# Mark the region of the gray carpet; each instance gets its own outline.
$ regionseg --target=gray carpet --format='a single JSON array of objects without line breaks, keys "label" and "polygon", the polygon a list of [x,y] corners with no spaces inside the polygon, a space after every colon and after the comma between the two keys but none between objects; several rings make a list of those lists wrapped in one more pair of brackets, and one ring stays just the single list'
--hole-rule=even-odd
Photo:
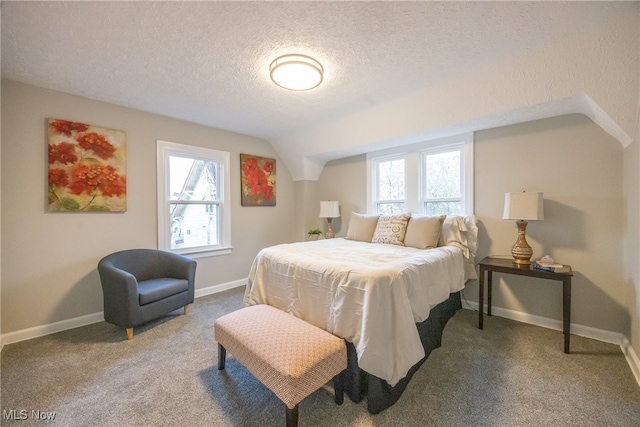
[{"label": "gray carpet", "polygon": [[[212,327],[215,318],[241,307],[242,289],[237,289],[197,299],[186,317],[178,311],[136,330],[134,340],[128,342],[124,331],[103,322],[7,346],[2,351],[1,403],[3,416],[2,425],[43,426],[284,426],[284,405],[229,355],[225,372],[217,370],[217,350]],[[441,348],[435,351],[414,377],[406,392],[394,406],[377,415],[368,414],[364,401],[356,405],[347,398],[342,406],[335,405],[328,389],[319,390],[300,403],[300,426],[640,426],[640,390],[619,347],[572,335],[572,355],[562,353],[562,333],[496,317],[485,318],[485,331],[476,328],[477,313],[462,309],[447,325]],[[55,412],[54,421],[34,420],[32,411]],[[27,419],[9,421],[10,414]]]}]

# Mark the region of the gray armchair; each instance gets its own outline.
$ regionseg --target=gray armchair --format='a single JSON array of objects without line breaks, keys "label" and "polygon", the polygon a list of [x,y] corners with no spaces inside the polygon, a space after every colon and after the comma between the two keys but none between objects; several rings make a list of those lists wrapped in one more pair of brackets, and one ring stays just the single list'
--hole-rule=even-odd
[{"label": "gray armchair", "polygon": [[126,329],[128,340],[133,339],[133,328],[182,307],[186,316],[189,306],[194,300],[196,261],[178,254],[150,249],[132,249],[114,253],[104,257],[97,265],[103,291],[105,321]]}]

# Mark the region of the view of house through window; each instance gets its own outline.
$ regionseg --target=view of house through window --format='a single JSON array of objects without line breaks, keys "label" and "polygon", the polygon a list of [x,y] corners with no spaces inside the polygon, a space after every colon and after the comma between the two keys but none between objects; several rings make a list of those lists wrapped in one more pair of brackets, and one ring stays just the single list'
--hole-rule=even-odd
[{"label": "view of house through window", "polygon": [[229,153],[210,149],[179,144],[158,140],[158,226],[159,248],[183,254],[201,254],[208,253],[217,254],[230,252],[230,206],[225,199],[229,186]]},{"label": "view of house through window", "polygon": [[215,245],[219,244],[219,231],[218,227],[219,205],[217,185],[219,181],[218,174],[219,167],[217,162],[174,156],[170,156],[169,168],[170,196],[171,249],[188,248]]}]

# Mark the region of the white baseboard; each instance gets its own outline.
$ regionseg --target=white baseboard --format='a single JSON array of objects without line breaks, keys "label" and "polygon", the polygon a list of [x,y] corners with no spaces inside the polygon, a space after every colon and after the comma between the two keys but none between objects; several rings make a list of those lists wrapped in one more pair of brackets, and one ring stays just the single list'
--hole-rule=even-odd
[{"label": "white baseboard", "polygon": [[25,329],[1,335],[4,344],[10,344],[59,332],[99,322],[104,320],[103,312],[100,312],[48,324]]},{"label": "white baseboard", "polygon": [[[639,386],[640,384],[640,361],[629,341],[623,334],[598,329],[582,325],[572,323],[570,327],[571,334],[617,345],[619,345],[634,375]],[[494,315],[550,329],[561,331],[563,330],[563,325],[562,321],[558,320],[502,308],[492,306],[492,315]],[[471,301],[464,301],[472,310],[478,310],[478,303]],[[486,313],[487,307],[485,304],[484,311]]]},{"label": "white baseboard", "polygon": [[[103,312],[99,312],[74,318],[21,330],[0,335],[0,352],[5,344],[10,344],[51,334],[99,322],[104,321],[104,316]],[[197,298],[246,285],[248,279],[244,279],[222,284],[201,288],[195,290],[195,297]]]},{"label": "white baseboard", "polygon": [[243,279],[212,286],[204,288],[200,288],[195,290],[195,297],[197,298],[217,293],[238,287],[245,286],[247,285],[248,281],[247,279]]},{"label": "white baseboard", "polygon": [[622,352],[625,356],[628,363],[633,373],[638,384],[640,385],[640,360],[634,350],[631,346],[629,341],[625,337],[621,345]]}]

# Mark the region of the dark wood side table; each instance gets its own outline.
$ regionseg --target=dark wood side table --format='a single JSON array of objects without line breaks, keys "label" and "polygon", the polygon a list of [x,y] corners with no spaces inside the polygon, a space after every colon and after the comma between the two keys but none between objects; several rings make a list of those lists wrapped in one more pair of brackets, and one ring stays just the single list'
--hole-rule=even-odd
[{"label": "dark wood side table", "polygon": [[533,268],[533,263],[529,265],[519,265],[514,263],[512,259],[485,257],[479,264],[479,317],[478,328],[483,330],[483,315],[485,272],[487,273],[487,315],[491,317],[492,289],[492,272],[534,277],[552,280],[561,281],[563,285],[563,322],[564,344],[564,352],[570,354],[570,323],[571,301],[571,282],[573,274],[571,270],[565,273],[557,273]]}]

